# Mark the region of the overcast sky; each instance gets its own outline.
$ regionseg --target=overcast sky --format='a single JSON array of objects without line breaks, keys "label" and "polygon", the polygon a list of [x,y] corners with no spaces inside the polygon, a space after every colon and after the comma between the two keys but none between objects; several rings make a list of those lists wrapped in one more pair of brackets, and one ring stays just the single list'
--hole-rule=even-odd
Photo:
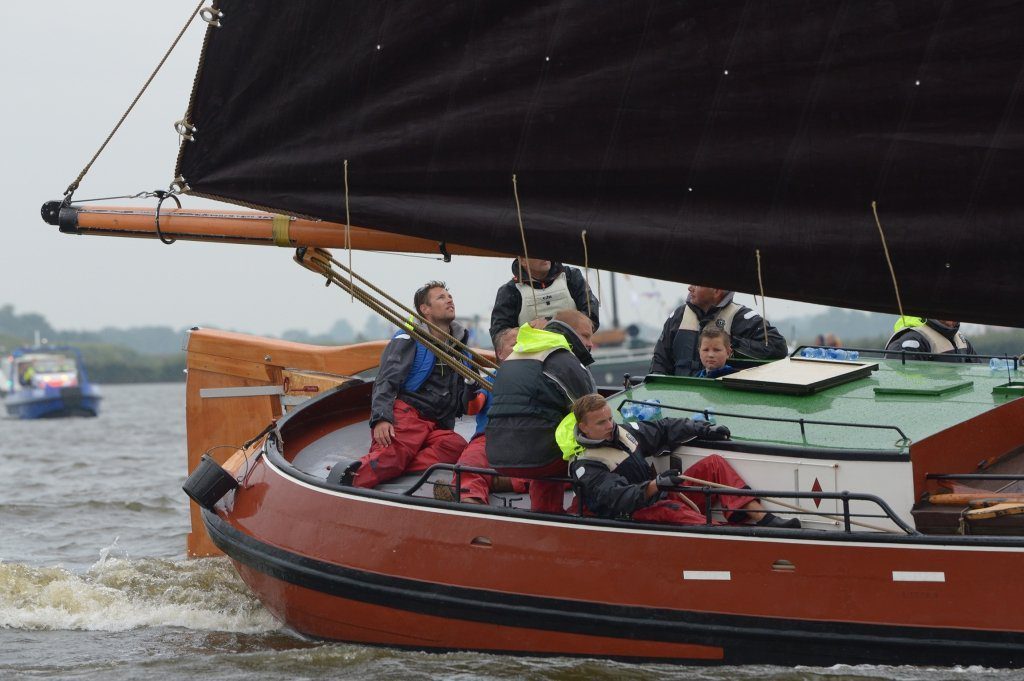
[{"label": "overcast sky", "polygon": [[[56,328],[89,330],[107,326],[168,325],[177,328],[200,324],[273,335],[294,327],[320,334],[343,317],[360,329],[369,312],[291,261],[291,249],[187,243],[165,246],[157,241],[63,235],[40,219],[40,206],[45,200],[58,199],[106,137],[196,5],[190,0],[40,0],[0,3],[0,49],[5,110],[0,190],[5,218],[0,246],[0,305],[13,304],[18,312],[42,312]],[[197,18],[122,128],[81,184],[75,199],[123,195],[167,187],[172,178],[178,141],[172,124],[184,115],[206,24]],[[356,270],[404,301],[419,284],[434,277],[448,281],[460,315],[488,317],[496,289],[510,277],[508,260],[457,258],[450,264],[419,258],[357,253],[353,256]],[[685,291],[684,285],[630,277],[619,279],[619,309],[623,324],[641,320],[659,326]],[[770,320],[813,313],[822,307],[768,298],[767,315]],[[602,319],[610,322],[608,279],[604,278]],[[185,207],[214,204],[183,196]],[[753,296],[739,294],[737,301],[754,306]]]}]

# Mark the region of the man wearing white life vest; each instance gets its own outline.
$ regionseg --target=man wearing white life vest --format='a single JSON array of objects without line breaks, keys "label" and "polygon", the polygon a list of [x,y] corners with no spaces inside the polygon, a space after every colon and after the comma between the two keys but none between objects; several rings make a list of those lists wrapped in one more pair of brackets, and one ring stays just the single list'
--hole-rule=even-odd
[{"label": "man wearing white life vest", "polygon": [[513,278],[498,289],[491,318],[490,334],[493,341],[503,329],[520,327],[524,324],[536,322],[537,329],[544,325],[536,320],[550,320],[561,310],[578,310],[590,318],[595,332],[599,326],[599,301],[590,290],[580,270],[552,261],[518,257],[512,264]]},{"label": "man wearing white life vest", "polygon": [[930,353],[943,356],[929,356],[924,359],[937,361],[950,362],[976,363],[982,361],[972,355],[977,354],[970,342],[960,331],[960,322],[951,320],[938,320],[904,316],[899,318],[894,326],[894,333],[885,346],[887,351],[899,351],[923,353]]},{"label": "man wearing white life vest", "polygon": [[669,317],[655,346],[650,373],[693,377],[703,369],[699,357],[699,334],[708,323],[714,324],[730,335],[735,356],[756,359],[779,359],[785,357],[788,351],[785,339],[773,325],[767,324],[756,311],[733,302],[734,292],[691,284],[686,302]]},{"label": "man wearing white life vest", "polygon": [[[372,441],[369,453],[346,468],[340,479],[340,483],[370,488],[409,472],[419,472],[436,463],[455,463],[468,442],[453,430],[455,419],[463,413],[467,387],[459,374],[437,359],[431,350],[401,328],[392,338],[381,355],[379,372],[373,385],[370,422]],[[424,319],[443,329],[463,343],[469,334],[455,319],[454,300],[443,282],[431,281],[414,294],[414,307]]]},{"label": "man wearing white life vest", "polygon": [[[602,396],[590,393],[575,402],[572,414],[560,424],[556,438],[568,464],[570,476],[576,480],[585,511],[604,518],[630,518],[634,520],[692,525],[706,523],[706,503],[723,509],[727,520],[733,523],[751,522],[764,527],[799,529],[802,523],[796,518],[785,520],[767,512],[759,500],[749,495],[710,495],[687,492],[684,497],[671,489],[686,484],[677,470],[668,470],[655,477],[646,457],[666,455],[679,445],[691,440],[726,440],[731,436],[727,427],[702,421],[668,418],[619,426],[613,419],[611,408]],[[744,481],[724,458],[712,453],[688,468],[683,474],[689,477],[738,489],[750,489]]]}]

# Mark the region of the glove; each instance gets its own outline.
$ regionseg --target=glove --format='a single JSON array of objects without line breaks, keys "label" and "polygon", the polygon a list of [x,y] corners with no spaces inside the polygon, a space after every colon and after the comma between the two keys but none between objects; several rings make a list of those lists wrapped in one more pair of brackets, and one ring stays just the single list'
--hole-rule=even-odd
[{"label": "glove", "polygon": [[659,474],[655,480],[657,488],[662,491],[668,491],[681,485],[683,481],[678,470],[670,469]]},{"label": "glove", "polygon": [[709,425],[699,436],[700,439],[715,441],[727,440],[730,439],[731,433],[727,426],[721,425]]}]

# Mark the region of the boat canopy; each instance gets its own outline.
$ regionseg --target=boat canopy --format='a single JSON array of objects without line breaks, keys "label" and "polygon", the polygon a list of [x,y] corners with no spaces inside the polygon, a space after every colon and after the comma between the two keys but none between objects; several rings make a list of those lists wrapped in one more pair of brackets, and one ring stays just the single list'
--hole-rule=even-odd
[{"label": "boat canopy", "polygon": [[351,221],[377,229],[513,253],[522,252],[513,184],[516,175],[529,254],[664,279],[758,292],[758,251],[767,295],[893,313],[898,308],[871,202],[876,202],[907,314],[1006,325],[1020,324],[1024,164],[1020,150],[1024,134],[1019,95],[1024,82],[1023,4],[997,1],[755,2],[732,0],[717,2],[559,0],[545,3],[377,2],[216,0],[223,16],[209,30],[186,122],[195,129],[179,156],[176,172],[194,195],[345,223],[346,160]]}]

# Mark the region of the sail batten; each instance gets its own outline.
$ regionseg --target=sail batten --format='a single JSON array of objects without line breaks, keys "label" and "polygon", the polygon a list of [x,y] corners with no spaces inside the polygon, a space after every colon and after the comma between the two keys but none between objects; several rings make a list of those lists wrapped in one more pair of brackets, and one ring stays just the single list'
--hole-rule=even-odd
[{"label": "sail batten", "polygon": [[570,262],[582,260],[581,231],[586,230],[592,267],[747,291],[757,291],[755,249],[761,249],[766,291],[775,297],[892,312],[897,304],[870,207],[877,200],[906,310],[925,316],[1018,326],[1024,232],[1021,91],[1024,87],[1024,6],[992,0],[971,3],[883,0],[872,2],[705,2],[556,0],[548,3],[364,2],[218,0],[225,19],[209,32],[188,118],[198,132],[181,154],[177,171],[196,193],[344,223],[343,161],[349,159],[351,219],[390,232],[511,253],[521,250],[510,177],[517,175],[530,254]]}]

